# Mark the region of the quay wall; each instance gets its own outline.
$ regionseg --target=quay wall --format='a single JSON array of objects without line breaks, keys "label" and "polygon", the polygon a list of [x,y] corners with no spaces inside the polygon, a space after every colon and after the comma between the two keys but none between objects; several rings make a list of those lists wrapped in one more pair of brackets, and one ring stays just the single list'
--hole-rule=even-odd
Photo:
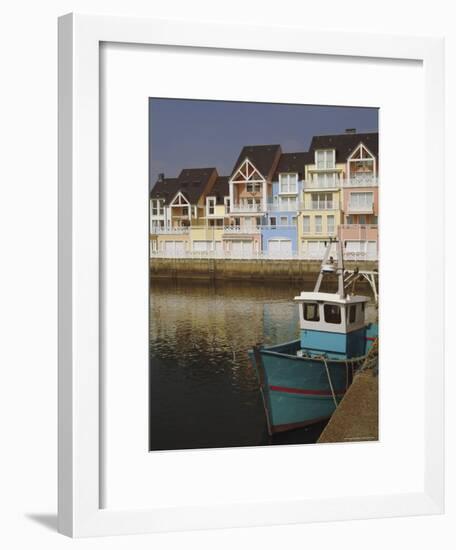
[{"label": "quay wall", "polygon": [[[257,259],[187,258],[150,258],[150,277],[155,278],[217,279],[243,280],[292,281],[315,280],[315,275],[320,271],[321,260],[285,259],[286,260]],[[378,268],[378,262],[362,261],[364,262],[345,262],[345,269],[353,269],[358,266],[360,270],[370,271]]]}]

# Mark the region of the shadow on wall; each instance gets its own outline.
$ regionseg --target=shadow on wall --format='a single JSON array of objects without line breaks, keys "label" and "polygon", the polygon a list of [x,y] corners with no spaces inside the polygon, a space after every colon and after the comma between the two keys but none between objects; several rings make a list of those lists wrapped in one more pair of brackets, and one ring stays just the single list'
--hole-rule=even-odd
[{"label": "shadow on wall", "polygon": [[46,528],[53,531],[58,531],[58,521],[57,514],[25,514],[26,518],[40,524]]}]

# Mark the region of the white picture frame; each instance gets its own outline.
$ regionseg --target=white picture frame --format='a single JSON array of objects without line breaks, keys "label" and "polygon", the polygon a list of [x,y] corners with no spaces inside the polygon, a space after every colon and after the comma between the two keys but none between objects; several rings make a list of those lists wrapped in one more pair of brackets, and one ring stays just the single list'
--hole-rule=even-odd
[{"label": "white picture frame", "polygon": [[[188,23],[147,19],[68,14],[59,19],[59,512],[59,532],[74,537],[236,526],[251,526],[286,523],[442,513],[444,504],[443,425],[443,219],[443,39],[431,38],[314,32],[298,28],[262,27],[214,23]],[[422,491],[318,499],[286,498],[252,502],[177,506],[113,509],[101,507],[102,472],[100,406],[100,306],[102,278],[100,274],[100,195],[99,191],[100,47],[102,43],[145,44],[257,52],[288,52],[296,55],[339,56],[373,59],[413,60],[422,63],[424,76],[425,158],[425,178],[433,184],[425,189],[426,212],[426,287],[419,298],[424,304],[426,333],[424,385],[426,389],[423,429],[425,442]]]}]

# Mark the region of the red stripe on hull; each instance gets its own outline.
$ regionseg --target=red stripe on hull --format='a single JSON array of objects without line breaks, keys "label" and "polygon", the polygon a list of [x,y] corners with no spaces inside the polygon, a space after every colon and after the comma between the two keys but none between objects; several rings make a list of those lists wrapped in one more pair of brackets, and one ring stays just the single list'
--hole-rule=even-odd
[{"label": "red stripe on hull", "polygon": [[[280,386],[269,386],[270,391],[277,391],[287,393],[298,394],[309,395],[332,396],[331,391],[321,390],[304,389],[284,387]],[[343,395],[344,392],[340,392],[335,395]]]},{"label": "red stripe on hull", "polygon": [[376,337],[367,337],[366,335],[365,339],[369,341],[375,341],[376,339]]}]

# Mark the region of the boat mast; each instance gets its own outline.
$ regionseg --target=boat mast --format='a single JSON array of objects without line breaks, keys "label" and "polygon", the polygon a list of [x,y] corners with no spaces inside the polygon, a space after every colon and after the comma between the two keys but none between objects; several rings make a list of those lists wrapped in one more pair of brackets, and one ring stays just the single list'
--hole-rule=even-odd
[{"label": "boat mast", "polygon": [[[332,273],[336,272],[338,279],[338,293],[341,298],[345,298],[344,275],[344,265],[342,244],[340,240],[334,240],[330,237],[329,243],[326,247],[325,253],[321,264],[319,276],[318,277],[314,288],[314,292],[319,292],[322,281],[325,273]],[[331,246],[334,241],[337,245],[337,268],[334,270],[334,259],[329,256],[331,251]]]},{"label": "boat mast", "polygon": [[344,272],[344,268],[343,251],[341,239],[337,239],[337,245],[338,267],[337,271],[338,279],[338,293],[341,298],[345,298]]}]

